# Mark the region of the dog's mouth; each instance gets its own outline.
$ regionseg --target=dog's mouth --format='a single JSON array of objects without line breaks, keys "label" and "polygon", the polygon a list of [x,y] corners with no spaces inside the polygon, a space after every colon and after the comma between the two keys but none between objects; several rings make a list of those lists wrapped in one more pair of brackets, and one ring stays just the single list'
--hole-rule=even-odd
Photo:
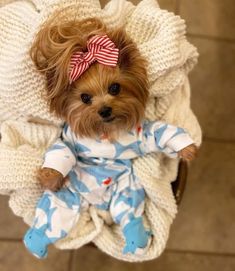
[{"label": "dog's mouth", "polygon": [[114,116],[106,118],[105,119],[104,117],[103,122],[108,123],[112,122],[116,117]]}]

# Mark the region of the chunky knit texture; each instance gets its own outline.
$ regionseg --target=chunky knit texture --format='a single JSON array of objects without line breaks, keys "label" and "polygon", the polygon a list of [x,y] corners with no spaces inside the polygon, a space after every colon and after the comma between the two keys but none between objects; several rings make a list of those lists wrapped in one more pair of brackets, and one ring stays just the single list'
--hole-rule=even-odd
[{"label": "chunky knit texture", "polygon": [[[102,10],[98,0],[37,0],[19,1],[3,0],[0,4],[0,120],[2,139],[0,143],[0,193],[10,195],[9,204],[15,214],[22,217],[26,223],[31,224],[33,219],[36,203],[42,192],[35,177],[36,169],[42,165],[44,151],[59,137],[61,121],[49,113],[48,107],[42,96],[45,92],[45,78],[37,72],[29,56],[28,52],[35,35],[44,21],[57,9],[68,7],[64,12],[71,18],[77,17],[81,19],[94,16],[102,18],[109,27],[125,26],[127,32],[136,43],[141,53],[148,61],[148,74],[151,85],[150,89],[151,97],[146,112],[146,117],[151,120],[161,120],[185,128],[199,146],[201,142],[201,132],[198,122],[190,108],[190,89],[187,75],[197,61],[197,50],[185,39],[185,24],[181,18],[159,8],[158,3],[154,0],[144,0],[136,6],[125,0],[111,0]],[[78,248],[92,240],[101,250],[114,257],[128,261],[141,261],[153,259],[160,255],[164,249],[168,238],[169,229],[177,211],[176,205],[170,183],[176,178],[178,161],[168,159],[162,154],[152,154],[134,160],[134,170],[141,180],[147,194],[145,216],[145,223],[151,226],[154,235],[153,240],[146,254],[139,256],[122,254],[122,249],[124,242],[120,228],[116,225],[112,224],[108,213],[99,211],[92,207],[82,215],[77,226],[73,229],[67,238],[56,243],[56,246],[62,249]]]}]

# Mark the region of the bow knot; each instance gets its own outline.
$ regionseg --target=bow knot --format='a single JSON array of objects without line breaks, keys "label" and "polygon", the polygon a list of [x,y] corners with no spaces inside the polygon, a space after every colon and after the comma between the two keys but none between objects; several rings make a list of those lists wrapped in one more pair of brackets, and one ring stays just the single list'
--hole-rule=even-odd
[{"label": "bow knot", "polygon": [[91,38],[87,43],[87,52],[76,52],[72,55],[70,63],[69,72],[69,77],[70,83],[71,83],[81,76],[81,74],[85,72],[93,62],[97,61],[99,63],[108,66],[114,67],[116,66],[118,61],[119,49],[115,48],[115,44],[111,41],[107,35],[102,36],[96,35]]}]

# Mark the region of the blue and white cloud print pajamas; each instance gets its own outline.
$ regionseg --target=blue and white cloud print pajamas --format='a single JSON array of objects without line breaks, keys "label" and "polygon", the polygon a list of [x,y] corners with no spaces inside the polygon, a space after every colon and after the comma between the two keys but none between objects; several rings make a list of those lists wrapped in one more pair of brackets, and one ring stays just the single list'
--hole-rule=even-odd
[{"label": "blue and white cloud print pajamas", "polygon": [[87,208],[91,204],[104,210],[109,210],[115,223],[120,224],[126,243],[123,253],[135,253],[137,249],[146,247],[149,239],[150,232],[145,230],[142,219],[142,215],[144,211],[144,206],[145,192],[138,177],[134,174],[131,159],[153,152],[163,152],[172,158],[177,157],[178,151],[193,143],[193,141],[190,137],[183,129],[160,122],[154,122],[144,121],[138,128],[130,132],[121,134],[116,142],[111,142],[104,138],[98,139],[78,138],[66,124],[63,130],[62,140],[58,140],[45,154],[45,161],[42,167],[52,168],[62,173],[64,177],[69,175],[69,180],[61,190],[57,192],[46,190],[37,205],[35,218],[33,226],[26,234],[24,240],[27,248],[36,256],[40,258],[46,257],[47,253],[47,246],[66,236],[77,222],[81,211]]}]

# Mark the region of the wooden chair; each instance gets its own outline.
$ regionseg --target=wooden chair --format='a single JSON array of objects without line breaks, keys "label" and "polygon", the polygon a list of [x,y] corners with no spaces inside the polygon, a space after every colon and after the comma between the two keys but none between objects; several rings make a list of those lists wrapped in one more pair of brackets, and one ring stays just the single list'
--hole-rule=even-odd
[{"label": "wooden chair", "polygon": [[186,162],[182,161],[180,161],[178,169],[178,172],[176,180],[171,184],[174,195],[175,196],[177,205],[179,205],[182,199],[186,184],[187,180],[188,172],[188,165]]}]

